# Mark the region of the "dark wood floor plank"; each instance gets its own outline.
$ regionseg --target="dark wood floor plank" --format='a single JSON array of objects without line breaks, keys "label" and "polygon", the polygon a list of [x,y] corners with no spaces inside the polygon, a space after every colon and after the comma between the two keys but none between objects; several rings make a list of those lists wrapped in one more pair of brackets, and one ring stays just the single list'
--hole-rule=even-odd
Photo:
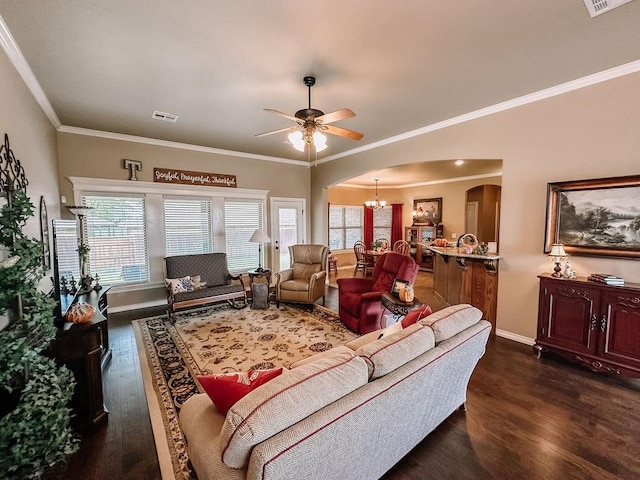
[{"label": "dark wood floor plank", "polygon": [[[492,338],[472,377],[468,391],[467,412],[457,411],[384,476],[385,480],[463,479],[519,479],[528,478],[594,480],[619,479],[638,480],[640,473],[640,381],[617,378],[595,373],[555,357],[536,358],[530,347],[501,338]],[[66,478],[112,479],[117,478],[152,480],[161,479],[131,323],[131,319],[163,313],[162,308],[110,315],[110,336],[113,358],[104,376],[106,403],[110,413],[108,424],[83,439],[80,450],[70,461]],[[439,310],[432,290],[431,275],[421,272],[416,283],[416,297]],[[334,310],[338,307],[337,288],[327,288],[326,306]],[[339,275],[350,276],[352,272],[340,271]]]}]

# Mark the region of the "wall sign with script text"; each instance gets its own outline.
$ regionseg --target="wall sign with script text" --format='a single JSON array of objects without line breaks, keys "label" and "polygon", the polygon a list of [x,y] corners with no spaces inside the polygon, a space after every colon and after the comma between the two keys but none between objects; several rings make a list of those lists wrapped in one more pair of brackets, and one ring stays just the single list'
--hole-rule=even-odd
[{"label": "wall sign with script text", "polygon": [[231,175],[202,172],[198,172],[170,169],[158,168],[154,168],[154,182],[195,185],[223,187],[237,188],[236,175]]}]

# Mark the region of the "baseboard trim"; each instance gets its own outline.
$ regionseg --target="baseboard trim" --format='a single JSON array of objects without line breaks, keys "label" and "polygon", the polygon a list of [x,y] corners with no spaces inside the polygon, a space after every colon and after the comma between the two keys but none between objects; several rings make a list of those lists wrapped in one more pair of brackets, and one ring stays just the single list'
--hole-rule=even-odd
[{"label": "baseboard trim", "polygon": [[521,343],[531,346],[535,345],[535,339],[499,329],[496,329],[496,335],[500,337],[515,341]]},{"label": "baseboard trim", "polygon": [[123,305],[115,307],[109,306],[108,310],[110,314],[111,313],[118,313],[128,311],[161,306],[167,306],[166,300],[156,300],[158,301],[147,302],[127,305]]}]

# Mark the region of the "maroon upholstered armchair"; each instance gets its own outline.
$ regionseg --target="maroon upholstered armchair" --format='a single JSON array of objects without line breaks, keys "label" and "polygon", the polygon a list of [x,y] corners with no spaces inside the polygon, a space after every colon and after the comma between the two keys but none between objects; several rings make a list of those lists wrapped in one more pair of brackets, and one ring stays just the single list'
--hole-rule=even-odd
[{"label": "maroon upholstered armchair", "polygon": [[381,302],[382,293],[390,292],[395,278],[406,280],[413,284],[417,276],[418,266],[412,257],[391,252],[381,256],[375,264],[371,278],[363,278],[359,277],[338,279],[339,307],[339,315],[342,321],[353,331],[364,334],[381,328],[381,315],[383,308]]}]

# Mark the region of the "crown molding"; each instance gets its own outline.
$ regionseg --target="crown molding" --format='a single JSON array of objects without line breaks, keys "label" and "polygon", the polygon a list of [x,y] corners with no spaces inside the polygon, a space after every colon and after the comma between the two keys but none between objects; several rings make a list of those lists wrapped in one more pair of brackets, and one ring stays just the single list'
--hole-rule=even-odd
[{"label": "crown molding", "polygon": [[209,153],[267,161],[297,165],[307,167],[310,163],[303,161],[248,153],[209,147],[151,138],[84,128],[63,125],[57,129],[59,132],[103,138],[165,147]]},{"label": "crown molding", "polygon": [[[502,170],[497,172],[468,176],[451,178],[428,181],[410,184],[379,186],[379,190],[419,187],[423,186],[441,184],[488,178],[503,176]],[[342,183],[334,185],[334,187],[341,187],[359,189],[365,189],[369,190],[373,187],[356,184]]]},{"label": "crown molding", "polygon": [[640,71],[640,60],[629,63],[558,85],[468,113],[439,122],[414,130],[330,156],[318,161],[319,164],[371,150],[456,125],[487,116],[560,95]]},{"label": "crown molding", "polygon": [[49,120],[56,129],[61,128],[61,123],[58,117],[40,85],[19,48],[2,17],[0,15],[0,43],[10,60]]}]

